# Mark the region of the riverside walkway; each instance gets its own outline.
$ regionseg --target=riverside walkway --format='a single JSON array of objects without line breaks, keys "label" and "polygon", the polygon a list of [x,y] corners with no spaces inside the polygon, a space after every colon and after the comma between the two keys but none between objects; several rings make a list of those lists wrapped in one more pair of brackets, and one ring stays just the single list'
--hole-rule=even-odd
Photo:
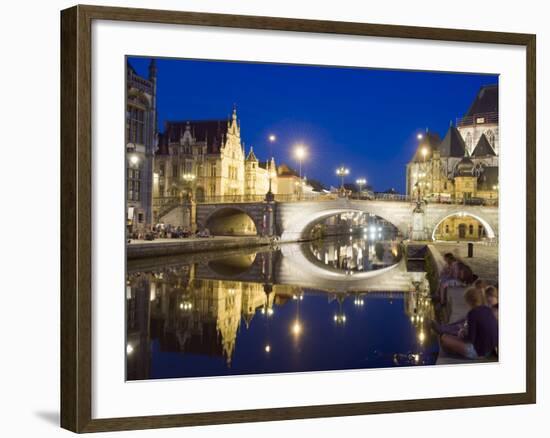
[{"label": "riverside walkway", "polygon": [[[430,249],[439,272],[443,266],[443,254],[450,252],[470,266],[475,274],[480,278],[485,280],[489,283],[494,284],[498,284],[498,246],[479,243],[474,245],[474,257],[470,258],[467,257],[467,243],[445,242],[438,242],[430,245]],[[469,309],[463,297],[466,287],[450,287],[447,291],[447,298],[450,312],[448,322],[453,323],[466,317]],[[441,350],[440,351],[436,364],[457,364],[487,362],[495,361],[483,359],[473,361],[451,355]]]}]

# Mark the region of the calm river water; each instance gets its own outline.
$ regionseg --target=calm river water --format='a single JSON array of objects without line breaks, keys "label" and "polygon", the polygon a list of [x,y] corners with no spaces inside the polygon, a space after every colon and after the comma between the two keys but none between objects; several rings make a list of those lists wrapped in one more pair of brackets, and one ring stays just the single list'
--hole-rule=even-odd
[{"label": "calm river water", "polygon": [[[426,365],[436,363],[437,341],[428,328],[432,311],[423,272],[403,272],[399,278],[406,287],[396,290],[389,278],[401,265],[386,272],[400,258],[397,244],[368,240],[366,236],[346,236],[301,244],[289,244],[273,249],[259,248],[215,254],[211,253],[168,259],[143,260],[129,263],[126,290],[127,324],[127,379],[132,380],[352,369]],[[376,276],[365,291],[361,286],[362,281],[381,269]],[[401,278],[410,278],[408,283]]]}]

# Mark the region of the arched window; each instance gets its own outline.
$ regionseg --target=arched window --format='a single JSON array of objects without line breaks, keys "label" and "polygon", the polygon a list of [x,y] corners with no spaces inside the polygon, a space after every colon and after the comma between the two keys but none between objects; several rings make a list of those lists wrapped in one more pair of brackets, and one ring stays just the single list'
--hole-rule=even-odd
[{"label": "arched window", "polygon": [[468,151],[471,152],[473,144],[473,140],[471,132],[468,132],[465,139],[465,144],[466,146]]},{"label": "arched window", "polygon": [[469,226],[469,234],[472,235],[473,235],[474,231],[474,227],[471,223]]},{"label": "arched window", "polygon": [[449,232],[449,226],[447,223],[445,226],[445,233],[448,234]]},{"label": "arched window", "polygon": [[485,135],[490,145],[494,148],[495,148],[495,134],[493,130],[487,130],[486,132],[485,130]]}]

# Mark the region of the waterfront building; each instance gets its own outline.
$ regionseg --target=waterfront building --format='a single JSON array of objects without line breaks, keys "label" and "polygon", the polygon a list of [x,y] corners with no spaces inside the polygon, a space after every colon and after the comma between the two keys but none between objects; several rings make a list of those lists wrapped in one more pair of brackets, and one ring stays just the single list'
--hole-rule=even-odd
[{"label": "waterfront building", "polygon": [[147,229],[152,223],[152,181],[154,154],[156,143],[156,103],[157,69],[154,58],[149,64],[149,74],[147,78],[138,75],[128,62],[127,67],[127,75],[126,114],[125,120],[126,130],[125,136],[126,150],[126,189],[127,211],[127,231],[140,233]]},{"label": "waterfront building", "polygon": [[[482,203],[486,205],[497,205],[499,190],[498,179],[498,152],[499,148],[498,125],[498,85],[490,85],[481,88],[464,117],[458,119],[456,126],[451,123],[442,141],[437,133],[426,130],[411,161],[407,164],[406,175],[407,194],[414,198],[432,202],[473,203]],[[457,224],[457,219],[453,217],[441,223],[435,234],[436,238],[447,240],[458,240],[463,239],[476,240],[485,236],[485,232],[480,230],[478,222],[471,218],[462,218]]]},{"label": "waterfront building", "polygon": [[464,116],[458,119],[456,123],[458,129],[465,142],[467,151],[471,156],[482,135],[484,135],[497,156],[499,153],[499,128],[498,124],[499,120],[498,103],[498,85],[488,85],[481,88]]},{"label": "waterfront building", "polygon": [[[167,218],[163,217],[176,209],[181,209],[182,200],[193,202],[214,201],[231,201],[232,197],[254,197],[265,196],[269,190],[271,178],[271,188],[273,193],[277,193],[278,188],[277,177],[277,167],[274,159],[262,162],[257,158],[251,146],[247,156],[235,107],[229,120],[201,120],[167,121],[164,126],[164,131],[159,137],[159,147],[156,153],[153,187],[153,195],[156,201],[155,214],[156,221],[163,220],[174,225],[190,226],[193,221],[190,215],[173,214]],[[182,217],[187,219],[180,223]]]}]

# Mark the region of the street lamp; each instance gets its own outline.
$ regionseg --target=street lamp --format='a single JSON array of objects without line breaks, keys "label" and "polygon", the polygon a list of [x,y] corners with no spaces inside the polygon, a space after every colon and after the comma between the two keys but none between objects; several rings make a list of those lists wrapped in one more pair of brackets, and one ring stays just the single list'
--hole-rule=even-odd
[{"label": "street lamp", "polygon": [[417,135],[417,139],[419,140],[423,139],[423,135],[420,133],[418,134]]},{"label": "street lamp", "polygon": [[188,183],[193,181],[196,179],[196,175],[189,173],[185,173],[182,175],[182,179],[186,182]]},{"label": "street lamp", "polygon": [[302,162],[305,157],[306,157],[307,153],[307,151],[304,145],[300,144],[299,144],[295,146],[294,153],[295,157],[298,161],[299,165],[299,169],[300,189],[300,198],[302,193],[303,188],[302,181]]},{"label": "street lamp", "polygon": [[367,180],[364,178],[360,178],[356,180],[356,183],[359,187],[359,194],[363,193],[362,192],[362,188],[365,184],[366,186]]},{"label": "street lamp", "polygon": [[131,164],[135,166],[136,165],[139,163],[139,157],[135,154],[131,156],[130,159]]},{"label": "street lamp", "polygon": [[346,175],[349,175],[350,171],[349,169],[343,166],[341,166],[336,170],[336,174],[341,178],[341,189],[344,190],[344,179]]},{"label": "street lamp", "polygon": [[300,144],[295,147],[294,154],[299,163],[299,172],[300,180],[302,176],[301,171],[302,162],[305,157],[306,157],[307,153],[305,146],[301,144]]}]

